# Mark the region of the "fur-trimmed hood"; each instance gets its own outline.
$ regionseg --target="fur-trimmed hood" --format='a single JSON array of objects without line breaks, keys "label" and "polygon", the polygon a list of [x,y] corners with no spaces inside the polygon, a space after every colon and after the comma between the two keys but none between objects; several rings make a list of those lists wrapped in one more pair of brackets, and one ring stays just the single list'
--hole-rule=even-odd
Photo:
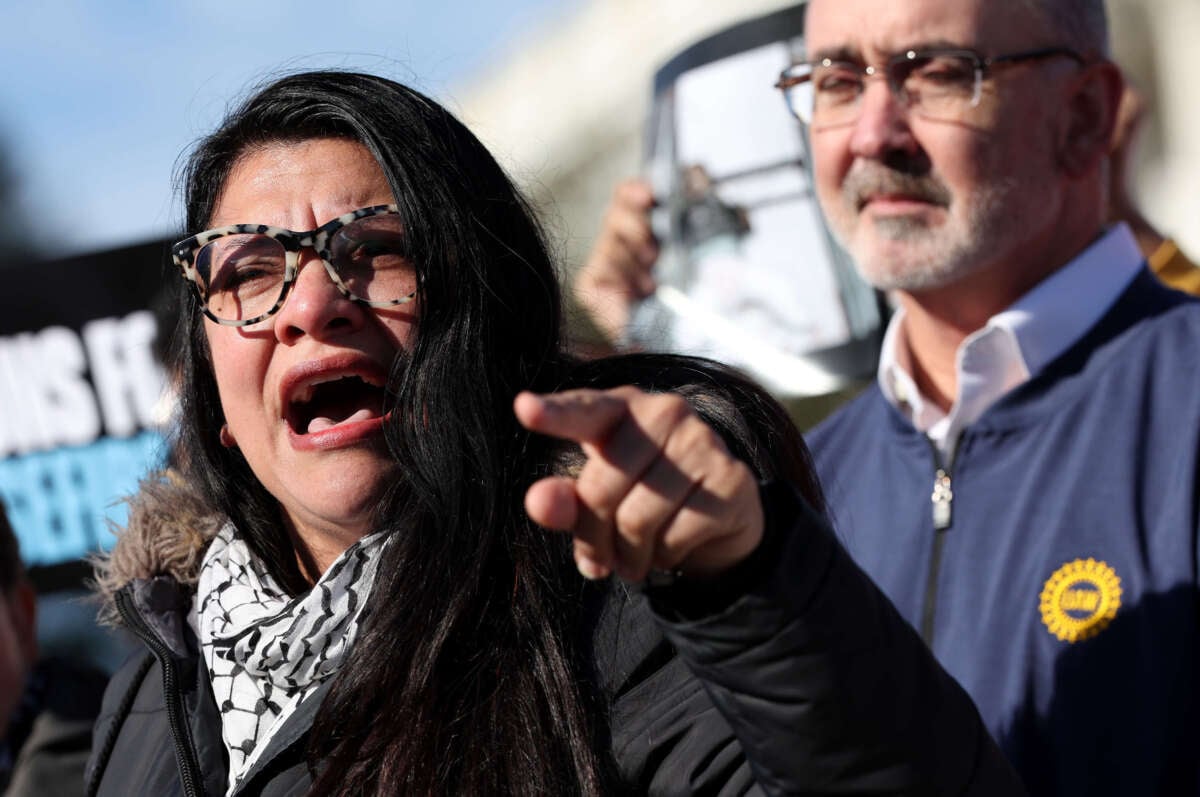
[{"label": "fur-trimmed hood", "polygon": [[169,470],[148,476],[140,483],[138,492],[128,499],[129,517],[126,528],[118,533],[118,539],[111,551],[94,558],[95,584],[101,603],[100,620],[107,624],[117,624],[114,597],[117,591],[132,581],[166,575],[184,586],[193,586],[197,580],[202,559],[208,545],[226,521],[225,517],[203,502],[177,471]]}]

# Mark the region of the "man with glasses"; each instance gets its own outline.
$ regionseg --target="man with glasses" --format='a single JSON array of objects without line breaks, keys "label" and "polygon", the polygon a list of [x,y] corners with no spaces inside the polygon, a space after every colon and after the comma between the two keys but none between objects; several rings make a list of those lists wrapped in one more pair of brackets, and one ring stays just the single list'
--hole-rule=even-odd
[{"label": "man with glasses", "polygon": [[1200,678],[1198,483],[1200,476],[1200,305],[1155,281],[1125,224],[1106,227],[1106,159],[1122,90],[1121,74],[1108,59],[1106,20],[1101,0],[812,0],[806,20],[807,60],[786,70],[777,83],[795,114],[809,126],[818,195],[830,226],[871,284],[893,293],[898,307],[884,340],[877,384],[813,432],[809,438],[836,525],[845,544],[973,697],[988,727],[1035,795],[1196,794],[1200,788]]}]

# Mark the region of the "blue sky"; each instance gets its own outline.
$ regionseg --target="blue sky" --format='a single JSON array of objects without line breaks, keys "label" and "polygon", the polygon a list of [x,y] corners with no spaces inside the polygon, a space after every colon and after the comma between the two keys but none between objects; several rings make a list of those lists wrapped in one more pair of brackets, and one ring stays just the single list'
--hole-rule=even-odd
[{"label": "blue sky", "polygon": [[6,31],[0,51],[0,140],[9,152],[19,185],[20,210],[32,219],[56,219],[35,224],[43,251],[59,255],[112,247],[173,233],[179,210],[170,180],[179,155],[217,122],[228,105],[264,76],[289,69],[332,66],[363,69],[402,80],[456,108],[456,90],[528,36],[583,5],[584,0],[433,0],[315,2],[311,0],[189,0],[156,3],[127,0],[0,0],[0,15]]}]

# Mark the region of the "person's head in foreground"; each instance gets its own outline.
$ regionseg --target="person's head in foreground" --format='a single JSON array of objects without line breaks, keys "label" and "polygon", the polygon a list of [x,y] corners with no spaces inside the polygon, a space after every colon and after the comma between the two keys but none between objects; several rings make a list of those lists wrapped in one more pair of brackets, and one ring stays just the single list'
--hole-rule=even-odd
[{"label": "person's head in foreground", "polygon": [[7,517],[4,506],[0,502],[0,746],[4,743],[9,723],[25,688],[25,681],[37,657],[36,626],[36,594],[26,575],[20,556],[18,541]]},{"label": "person's head in foreground", "polygon": [[806,18],[807,63],[791,68],[781,80],[794,112],[810,124],[818,195],[832,229],[854,257],[865,277],[879,288],[918,295],[931,303],[952,298],[964,320],[1006,305],[1097,237],[1106,218],[1104,165],[1122,87],[1120,72],[1107,58],[1107,24],[1101,0],[909,0],[812,0]]},{"label": "person's head in foreground", "polygon": [[[401,793],[555,793],[603,791],[612,775],[585,640],[578,629],[589,577],[615,571],[637,582],[654,566],[716,574],[752,551],[761,533],[756,478],[781,478],[800,485],[813,505],[820,504],[799,437],[761,391],[728,375],[719,384],[700,366],[574,364],[560,349],[559,287],[540,229],[523,199],[480,143],[444,109],[410,89],[376,76],[328,72],[287,76],[253,95],[195,150],[184,173],[187,237],[173,251],[188,281],[172,358],[180,391],[178,454],[184,479],[237,530],[220,545],[243,544],[286,594],[301,596],[351,544],[369,542],[377,568],[358,635],[321,705],[307,756],[317,767],[317,791]],[[622,518],[599,521],[577,508],[574,481],[561,475],[585,461],[575,443],[602,447],[623,419],[652,435],[660,426],[687,448],[698,468],[725,467],[702,478],[714,490],[727,486],[725,540],[690,542],[670,553],[652,540],[633,546],[613,530]],[[213,571],[214,542],[199,580],[199,624],[227,622],[245,567],[230,560]],[[698,410],[725,441],[678,404],[634,392],[544,399],[517,394],[591,385],[606,388],[636,380],[692,390]],[[219,703],[227,681],[236,684],[223,717],[233,772],[252,764],[253,738],[238,748],[236,711],[239,675],[208,654]],[[339,574],[331,612],[354,613],[359,583]],[[697,486],[684,481],[677,488],[684,507]],[[673,521],[639,521],[650,532]]]}]

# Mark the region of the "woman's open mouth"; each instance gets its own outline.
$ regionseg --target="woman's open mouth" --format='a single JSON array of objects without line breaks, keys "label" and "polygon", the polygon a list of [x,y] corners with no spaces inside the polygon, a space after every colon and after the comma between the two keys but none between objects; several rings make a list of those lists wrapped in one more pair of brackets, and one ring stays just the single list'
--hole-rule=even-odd
[{"label": "woman's open mouth", "polygon": [[368,420],[381,417],[384,393],[382,386],[370,383],[357,375],[338,377],[332,381],[309,385],[289,403],[288,422],[298,434],[315,434],[342,424]]},{"label": "woman's open mouth", "polygon": [[383,425],[385,392],[383,375],[377,367],[366,367],[362,363],[344,364],[326,362],[303,367],[291,373],[285,384],[286,407],[285,416],[293,446],[302,450],[332,448],[353,444],[380,431]]}]

